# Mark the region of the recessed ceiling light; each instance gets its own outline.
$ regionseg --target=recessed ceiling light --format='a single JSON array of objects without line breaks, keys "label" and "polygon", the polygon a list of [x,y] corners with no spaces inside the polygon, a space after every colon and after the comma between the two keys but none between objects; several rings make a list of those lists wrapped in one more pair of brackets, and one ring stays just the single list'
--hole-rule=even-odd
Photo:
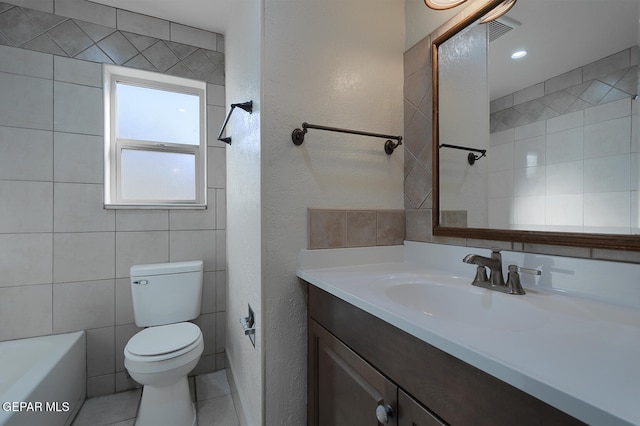
[{"label": "recessed ceiling light", "polygon": [[526,56],[527,55],[527,51],[525,50],[519,50],[512,53],[511,58],[514,59],[520,59]]}]

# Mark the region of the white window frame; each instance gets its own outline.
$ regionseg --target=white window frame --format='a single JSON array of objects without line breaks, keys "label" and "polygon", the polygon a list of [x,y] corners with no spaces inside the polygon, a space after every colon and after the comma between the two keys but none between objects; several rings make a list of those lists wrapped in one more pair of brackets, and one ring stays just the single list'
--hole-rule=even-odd
[{"label": "white window frame", "polygon": [[[206,86],[205,82],[148,71],[107,64],[103,64],[103,78],[105,125],[104,164],[105,182],[105,208],[206,208],[207,178],[206,101]],[[193,145],[169,143],[161,141],[151,141],[117,138],[117,114],[116,83],[124,83],[154,89],[164,90],[195,95],[199,97],[200,116],[199,145]],[[196,191],[195,200],[145,200],[123,199],[121,195],[121,184],[120,173],[121,153],[123,149],[132,149],[172,153],[186,153],[195,155]]]}]

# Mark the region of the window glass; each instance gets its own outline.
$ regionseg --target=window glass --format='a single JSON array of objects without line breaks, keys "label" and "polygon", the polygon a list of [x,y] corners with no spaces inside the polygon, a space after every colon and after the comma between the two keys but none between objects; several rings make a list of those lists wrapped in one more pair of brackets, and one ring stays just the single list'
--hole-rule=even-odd
[{"label": "window glass", "polygon": [[105,114],[105,208],[207,208],[206,82],[103,63]]},{"label": "window glass", "polygon": [[116,86],[117,100],[117,125],[116,129],[118,138],[195,145],[199,145],[200,139],[200,123],[199,96],[126,84],[118,82]]},{"label": "window glass", "polygon": [[149,201],[170,199],[178,201],[195,199],[196,193],[196,166],[195,155],[191,153],[168,152],[132,149],[122,149],[121,154],[121,194],[123,199],[141,201]]}]

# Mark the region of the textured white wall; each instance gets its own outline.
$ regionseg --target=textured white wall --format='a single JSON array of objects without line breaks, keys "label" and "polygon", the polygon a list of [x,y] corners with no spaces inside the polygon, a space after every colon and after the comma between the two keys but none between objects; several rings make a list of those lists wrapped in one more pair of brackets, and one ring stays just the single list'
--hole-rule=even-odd
[{"label": "textured white wall", "polygon": [[462,10],[467,5],[463,5],[444,11],[435,11],[430,9],[425,5],[424,0],[405,0],[405,22],[406,28],[405,49],[408,49],[430,34],[443,24]]},{"label": "textured white wall", "polygon": [[[254,100],[254,112],[250,115],[237,108],[228,124],[226,134],[232,137],[232,145],[227,148],[227,230],[228,292],[226,344],[229,365],[234,377],[248,425],[259,425],[263,423],[263,365],[261,259],[261,150],[260,146],[262,47],[262,1],[248,0],[236,0],[229,5],[232,9],[225,39],[226,63],[226,104]],[[256,347],[252,347],[239,322],[239,317],[247,315],[247,304],[251,304],[257,319]]]},{"label": "textured white wall", "polygon": [[307,134],[303,146],[297,147],[291,143],[291,132],[303,122],[400,135],[403,131],[402,95],[403,81],[404,21],[403,3],[392,0],[308,0],[302,1],[266,0],[265,7],[262,131],[262,253],[263,277],[262,290],[264,327],[265,379],[265,425],[300,425],[306,423],[306,291],[295,275],[297,253],[307,245],[307,207],[375,208],[403,208],[403,151],[399,150],[389,157],[382,151],[384,140],[312,130]]}]

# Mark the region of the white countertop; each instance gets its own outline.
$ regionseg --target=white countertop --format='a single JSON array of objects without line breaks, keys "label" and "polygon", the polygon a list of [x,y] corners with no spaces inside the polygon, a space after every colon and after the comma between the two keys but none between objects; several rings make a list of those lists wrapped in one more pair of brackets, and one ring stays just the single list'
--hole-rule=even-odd
[{"label": "white countertop", "polygon": [[[640,308],[592,300],[599,296],[589,290],[589,298],[560,294],[562,280],[544,268],[540,284],[532,278],[523,283],[528,293],[521,297],[470,286],[475,271],[472,265],[460,266],[463,253],[489,254],[487,250],[460,247],[429,245],[426,251],[413,243],[408,246],[302,251],[299,256],[297,275],[306,281],[444,351],[512,385],[589,424],[600,425],[640,425]],[[495,327],[450,319],[457,306],[450,307],[452,313],[443,318],[401,306],[385,297],[372,283],[403,274],[422,274],[458,290],[469,287],[492,306],[514,306],[516,314],[504,321],[523,321],[524,312],[531,316],[524,319],[526,325],[509,327],[499,325]],[[636,265],[624,270],[626,264],[591,261],[599,272],[613,267],[625,274],[634,274]],[[545,256],[564,274],[574,277],[580,274],[570,271],[571,261]],[[640,275],[636,275],[624,294],[635,297]],[[543,284],[551,279],[547,275],[553,275],[554,284],[551,289]],[[576,293],[577,284],[568,283],[569,291]],[[522,261],[519,266],[532,267],[540,266]],[[502,257],[517,259],[518,255],[506,253]],[[627,278],[613,275],[611,281]],[[433,251],[445,250],[444,254]]]}]

